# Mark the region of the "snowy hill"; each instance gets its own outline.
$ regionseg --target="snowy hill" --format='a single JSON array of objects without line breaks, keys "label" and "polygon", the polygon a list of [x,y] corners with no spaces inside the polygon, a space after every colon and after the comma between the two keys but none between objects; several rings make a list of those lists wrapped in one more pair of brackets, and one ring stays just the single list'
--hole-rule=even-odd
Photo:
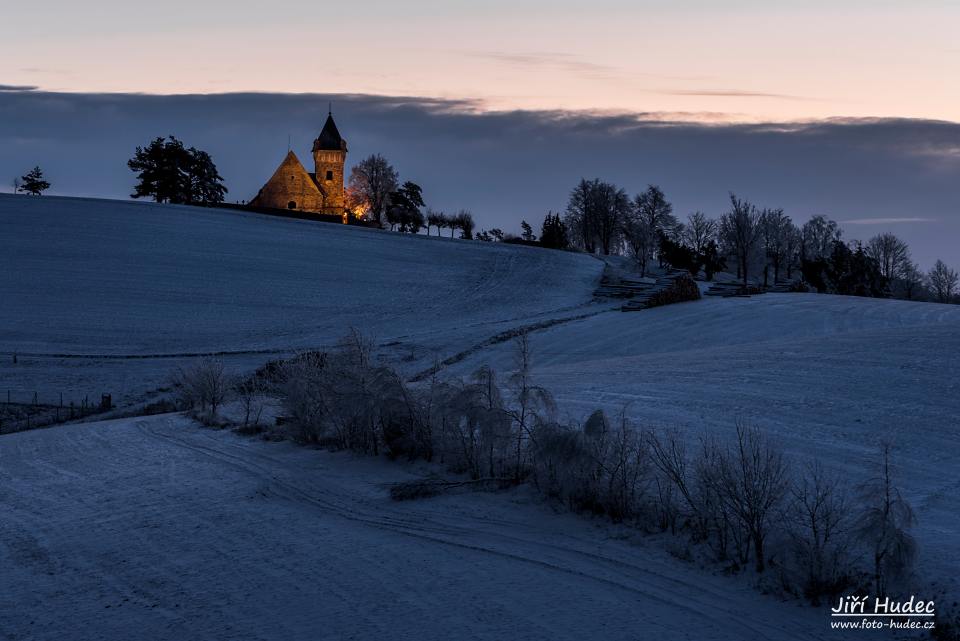
[{"label": "snowy hill", "polygon": [[[537,381],[555,393],[561,408],[577,421],[599,406],[616,416],[622,409],[641,426],[685,429],[693,442],[701,432],[733,435],[738,419],[757,426],[773,436],[800,464],[817,459],[855,485],[875,473],[874,458],[880,438],[893,442],[898,476],[918,517],[919,577],[950,586],[951,594],[960,592],[960,467],[955,463],[960,453],[960,310],[959,306],[809,294],[768,294],[747,299],[709,299],[630,314],[604,314],[543,330],[531,337]],[[509,345],[496,345],[449,368],[451,374],[463,375],[483,364],[508,370],[512,357]]]},{"label": "snowy hill", "polygon": [[[218,210],[77,199],[0,197],[0,301],[0,390],[110,392],[136,402],[199,352],[219,352],[234,369],[248,369],[293,350],[328,345],[353,326],[375,336],[385,358],[412,375],[448,358],[443,375],[466,375],[484,363],[508,371],[512,345],[494,338],[530,326],[535,380],[555,393],[561,412],[578,421],[597,407],[626,412],[637,424],[727,435],[741,419],[771,434],[799,462],[819,460],[854,484],[870,475],[870,458],[880,437],[894,441],[898,477],[918,515],[919,578],[960,595],[960,470],[954,462],[960,452],[960,306],[800,294],[704,300],[625,314],[590,297],[604,264],[588,256],[506,245],[438,239]],[[0,593],[0,611],[9,611],[13,596],[35,586],[39,596],[21,611],[14,631],[23,636],[33,619],[69,637],[43,609],[66,581],[71,607],[81,623],[94,621],[104,602],[119,609],[116,632],[146,616],[171,639],[183,637],[185,619],[210,638],[297,638],[323,621],[332,636],[452,637],[465,612],[476,638],[591,638],[823,638],[824,613],[771,603],[748,589],[669,559],[662,550],[608,540],[618,535],[513,497],[463,496],[401,506],[389,503],[381,483],[408,477],[409,469],[202,431],[169,417],[57,428],[0,437],[0,497],[16,508],[0,526],[0,567],[16,569]],[[428,619],[432,628],[421,636],[414,633]]]},{"label": "snowy hill", "polygon": [[[116,201],[0,196],[0,225],[5,243],[0,256],[0,328],[0,353],[20,353],[19,368],[12,370],[7,357],[0,364],[0,390],[72,395],[110,391],[120,398],[155,388],[178,363],[177,355],[213,352],[233,353],[233,366],[251,368],[280,353],[328,345],[356,326],[413,361],[434,359],[502,330],[547,318],[572,316],[590,302],[590,292],[602,268],[601,262],[586,256],[514,246],[415,236],[221,210]],[[84,356],[65,360],[54,355]]]},{"label": "snowy hill", "polygon": [[228,639],[293,641],[319,639],[485,640],[524,639],[548,641],[593,639],[804,640],[849,638],[849,634],[829,634],[825,612],[779,602],[727,577],[712,576],[670,557],[653,542],[624,539],[620,529],[569,515],[559,515],[522,490],[508,494],[465,494],[419,502],[391,503],[383,484],[412,478],[417,470],[371,458],[360,458],[204,430],[179,417],[162,416],[25,432],[1,437],[0,495],[5,505],[0,534],[0,629],[11,639]]}]

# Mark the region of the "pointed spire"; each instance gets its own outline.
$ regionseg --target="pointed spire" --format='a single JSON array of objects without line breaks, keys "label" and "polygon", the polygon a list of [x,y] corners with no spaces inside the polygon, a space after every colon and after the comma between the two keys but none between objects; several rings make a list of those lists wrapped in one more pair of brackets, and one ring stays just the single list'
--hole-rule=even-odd
[{"label": "pointed spire", "polygon": [[331,110],[327,118],[319,136],[314,142],[314,151],[319,150],[335,150],[339,151],[345,149],[345,144],[337,128],[332,115],[332,103]]}]

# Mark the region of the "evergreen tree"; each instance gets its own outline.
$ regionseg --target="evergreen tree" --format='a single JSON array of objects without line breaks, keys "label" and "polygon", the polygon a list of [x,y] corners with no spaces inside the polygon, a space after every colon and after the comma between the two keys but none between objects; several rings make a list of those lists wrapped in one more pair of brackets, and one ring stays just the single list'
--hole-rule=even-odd
[{"label": "evergreen tree", "polygon": [[220,175],[211,157],[207,152],[191,147],[188,151],[189,156],[188,175],[190,186],[190,192],[188,202],[201,203],[218,203],[223,202],[227,189],[222,183],[223,179]]},{"label": "evergreen tree", "polygon": [[221,203],[227,191],[212,159],[208,153],[192,147],[188,149],[174,135],[165,139],[161,137],[154,139],[146,148],[138,146],[134,156],[128,163],[128,167],[137,174],[138,182],[131,198],[149,197],[160,203]]},{"label": "evergreen tree", "polygon": [[712,281],[714,274],[719,271],[726,269],[726,259],[721,255],[716,241],[710,240],[705,246],[700,259],[702,261],[705,277],[707,281]]},{"label": "evergreen tree", "polygon": [[392,229],[399,224],[401,232],[407,232],[416,233],[428,222],[432,225],[436,224],[436,218],[429,220],[424,217],[420,210],[425,205],[422,195],[422,189],[419,185],[407,180],[400,188],[390,193],[389,198],[389,205],[386,212],[386,218]]},{"label": "evergreen tree", "polygon": [[685,245],[681,242],[676,242],[670,239],[665,233],[660,231],[659,254],[662,262],[676,269],[681,269],[689,271],[691,275],[695,276],[700,270],[702,264],[700,255],[692,248]]},{"label": "evergreen tree", "polygon": [[50,183],[44,179],[42,170],[38,165],[20,179],[19,189],[24,192],[29,194],[38,196],[50,187]]},{"label": "evergreen tree", "polygon": [[528,242],[532,242],[536,240],[536,237],[533,232],[531,225],[524,220],[521,220],[521,229],[522,231],[521,236],[522,240]]},{"label": "evergreen tree", "polygon": [[569,242],[566,225],[561,218],[559,214],[548,212],[544,220],[541,231],[540,242],[542,246],[555,249],[567,249],[569,246]]}]

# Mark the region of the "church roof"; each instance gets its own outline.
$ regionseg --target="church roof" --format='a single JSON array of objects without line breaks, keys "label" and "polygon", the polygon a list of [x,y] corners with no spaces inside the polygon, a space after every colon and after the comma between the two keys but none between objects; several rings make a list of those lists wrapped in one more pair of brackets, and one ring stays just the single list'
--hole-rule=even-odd
[{"label": "church roof", "polygon": [[289,180],[296,179],[298,184],[308,191],[316,190],[319,194],[326,195],[326,191],[317,179],[315,174],[307,171],[294,152],[290,150],[274,173],[261,190],[261,195],[267,187],[275,186],[281,190],[289,190]]},{"label": "church roof", "polygon": [[345,142],[341,136],[334,121],[331,112],[327,118],[319,136],[314,142],[314,151],[319,150],[334,150],[339,151],[345,148]]}]

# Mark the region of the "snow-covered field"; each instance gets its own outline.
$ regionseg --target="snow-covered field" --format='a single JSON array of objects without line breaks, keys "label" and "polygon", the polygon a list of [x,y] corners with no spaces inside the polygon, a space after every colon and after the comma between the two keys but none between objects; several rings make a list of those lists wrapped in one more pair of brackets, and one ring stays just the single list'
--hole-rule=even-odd
[{"label": "snow-covered field", "polygon": [[[198,352],[229,352],[228,365],[249,369],[279,354],[328,345],[355,326],[387,345],[399,360],[428,363],[511,327],[584,313],[603,263],[589,257],[492,243],[468,243],[272,217],[234,211],[113,201],[0,195],[0,329],[0,380],[0,391],[72,398],[111,392],[116,399],[131,401],[162,384],[172,369]],[[17,368],[12,368],[12,352],[19,352]]]},{"label": "snow-covered field", "polygon": [[[384,356],[411,375],[457,353],[444,375],[465,375],[483,363],[509,370],[512,344],[488,340],[506,330],[560,320],[531,334],[536,379],[556,395],[561,411],[577,421],[597,407],[626,412],[638,424],[728,433],[743,419],[774,435],[798,461],[818,459],[856,483],[866,477],[878,438],[893,439],[901,481],[918,514],[919,578],[960,593],[960,428],[960,307],[798,294],[705,300],[626,314],[590,299],[603,265],[592,257],[520,247],[411,236],[226,211],[104,201],[0,196],[0,393],[112,392],[123,402],[140,401],[197,352],[222,352],[232,370],[250,369],[281,354],[329,344],[353,326],[375,336]],[[736,579],[717,577],[669,557],[655,541],[623,540],[622,531],[551,512],[525,495],[461,495],[408,504],[390,503],[381,484],[413,475],[414,469],[203,431],[168,416],[149,419],[71,426],[0,437],[0,633],[13,638],[123,638],[147,628],[151,638],[691,638],[825,638],[825,614],[757,595]]]},{"label": "snow-covered field", "polygon": [[33,431],[0,437],[0,569],[0,637],[11,639],[170,639],[297,640],[332,639],[571,639],[747,639],[828,639],[826,613],[765,597],[729,578],[712,576],[674,560],[653,543],[627,538],[616,528],[552,512],[524,493],[459,495],[416,502],[392,503],[383,484],[411,478],[418,470],[387,462],[270,443],[202,429],[181,418],[167,415]]},{"label": "snow-covered field", "polygon": [[[894,443],[897,475],[919,519],[915,532],[920,548],[918,579],[948,586],[953,595],[960,590],[960,442],[960,306],[807,294],[769,294],[747,299],[709,299],[637,312],[604,314],[537,332],[531,339],[537,381],[555,393],[562,410],[578,421],[600,406],[614,415],[624,409],[637,425],[684,429],[694,438],[702,431],[733,435],[738,419],[757,426],[773,436],[801,464],[817,459],[855,484],[875,473],[875,455],[880,438]],[[450,374],[463,375],[485,363],[507,371],[511,365],[511,345],[502,343],[450,367]]]}]

